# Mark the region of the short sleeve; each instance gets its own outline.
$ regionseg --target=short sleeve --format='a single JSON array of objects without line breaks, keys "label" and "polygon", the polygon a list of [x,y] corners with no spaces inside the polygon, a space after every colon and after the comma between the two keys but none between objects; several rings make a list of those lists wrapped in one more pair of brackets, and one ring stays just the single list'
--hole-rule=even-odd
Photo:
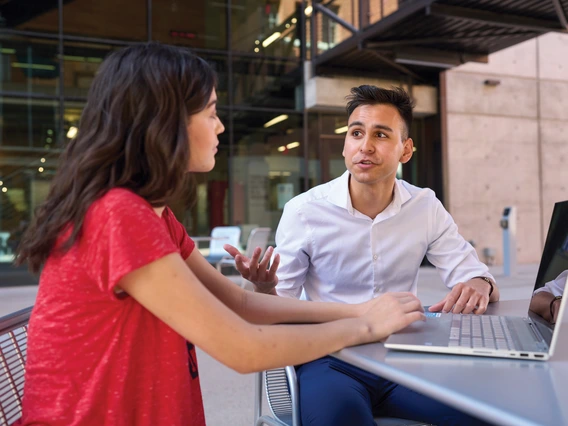
[{"label": "short sleeve", "polygon": [[84,252],[85,265],[88,274],[97,284],[101,291],[112,293],[114,288],[123,276],[169,254],[181,251],[171,237],[165,222],[156,213],[148,202],[134,193],[124,189],[113,189],[92,205],[86,216],[80,246],[80,250]]},{"label": "short sleeve", "polygon": [[184,260],[188,258],[194,249],[195,245],[194,241],[189,237],[185,228],[177,219],[174,214],[167,206],[164,212],[164,218],[170,231],[172,237],[176,243],[180,251],[181,255]]}]

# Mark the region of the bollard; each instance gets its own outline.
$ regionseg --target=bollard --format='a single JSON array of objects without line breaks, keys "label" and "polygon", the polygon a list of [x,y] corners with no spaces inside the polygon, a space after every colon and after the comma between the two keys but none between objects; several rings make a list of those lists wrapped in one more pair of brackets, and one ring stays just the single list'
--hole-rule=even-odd
[{"label": "bollard", "polygon": [[502,219],[501,217],[500,225],[503,230],[503,270],[505,276],[512,276],[516,274],[516,253],[517,249],[516,244],[516,207],[512,206],[504,208]]}]

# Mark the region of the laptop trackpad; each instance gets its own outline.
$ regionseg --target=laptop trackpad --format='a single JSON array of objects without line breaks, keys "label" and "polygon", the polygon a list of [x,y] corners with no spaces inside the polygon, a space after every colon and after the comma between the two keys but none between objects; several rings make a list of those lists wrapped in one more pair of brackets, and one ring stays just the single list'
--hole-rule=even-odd
[{"label": "laptop trackpad", "polygon": [[427,317],[426,322],[418,321],[414,323],[402,330],[392,335],[387,341],[390,343],[435,346],[442,346],[447,347],[449,343],[449,338],[452,319],[452,314],[439,314],[439,317]]}]

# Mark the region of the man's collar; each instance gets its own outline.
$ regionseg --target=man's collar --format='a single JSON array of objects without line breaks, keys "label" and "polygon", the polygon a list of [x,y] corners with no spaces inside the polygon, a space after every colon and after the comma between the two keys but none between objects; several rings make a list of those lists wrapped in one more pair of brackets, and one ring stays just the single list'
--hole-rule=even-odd
[{"label": "man's collar", "polygon": [[[332,182],[328,197],[328,201],[333,204],[345,209],[353,216],[354,212],[349,191],[349,182],[350,174],[348,170],[342,175],[333,181]],[[389,205],[394,208],[395,213],[396,212],[400,211],[401,206],[411,198],[411,195],[404,185],[401,180],[395,179],[393,202]]]}]

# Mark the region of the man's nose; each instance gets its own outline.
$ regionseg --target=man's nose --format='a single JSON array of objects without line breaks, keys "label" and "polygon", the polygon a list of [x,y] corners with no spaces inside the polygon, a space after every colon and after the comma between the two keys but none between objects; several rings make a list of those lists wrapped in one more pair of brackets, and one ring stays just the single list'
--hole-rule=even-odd
[{"label": "man's nose", "polygon": [[373,144],[371,142],[369,137],[365,137],[362,141],[361,143],[360,150],[362,152],[373,152],[374,150]]}]

